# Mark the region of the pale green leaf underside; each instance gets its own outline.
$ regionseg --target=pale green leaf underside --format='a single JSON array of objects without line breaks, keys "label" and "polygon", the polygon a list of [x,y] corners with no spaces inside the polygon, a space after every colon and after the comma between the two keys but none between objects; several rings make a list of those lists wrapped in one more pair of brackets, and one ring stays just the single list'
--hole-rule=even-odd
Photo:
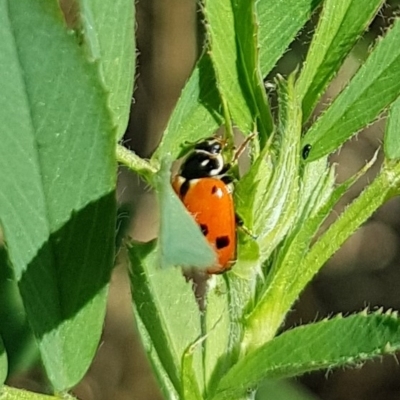
[{"label": "pale green leaf underside", "polygon": [[38,341],[42,358],[51,382],[57,390],[67,389],[77,383],[89,367],[97,347],[103,324],[107,287],[114,256],[113,244],[115,211],[115,162],[113,128],[106,104],[106,95],[100,82],[97,65],[89,63],[75,37],[68,33],[56,1],[34,0],[9,1],[3,0],[0,4],[0,85],[2,89],[0,100],[0,118],[2,122],[0,156],[0,217],[10,257],[24,302],[29,320]]},{"label": "pale green leaf underside", "polygon": [[250,353],[238,362],[221,380],[215,400],[231,399],[243,394],[249,389],[253,388],[265,378],[286,377],[294,376],[318,369],[338,367],[342,365],[355,364],[383,354],[392,354],[400,349],[400,320],[395,316],[376,313],[369,315],[360,314],[345,318],[339,317],[329,320],[296,328],[283,334],[269,342],[255,352]]},{"label": "pale green leaf underside", "polygon": [[365,63],[361,67],[349,84],[326,111],[307,132],[303,140],[303,144],[312,144],[312,149],[306,162],[311,161],[328,154],[336,149],[348,139],[362,128],[373,121],[385,108],[397,98],[400,92],[400,20],[396,20],[394,24],[383,39],[379,41],[374,50]]}]

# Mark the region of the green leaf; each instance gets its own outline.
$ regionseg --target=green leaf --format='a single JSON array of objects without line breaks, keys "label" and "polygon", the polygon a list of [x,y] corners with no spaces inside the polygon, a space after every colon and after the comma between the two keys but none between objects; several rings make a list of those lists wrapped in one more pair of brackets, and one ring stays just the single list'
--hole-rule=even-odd
[{"label": "green leaf", "polygon": [[260,64],[262,75],[265,76],[269,73],[287,49],[290,44],[295,38],[298,32],[310,18],[312,13],[323,0],[301,0],[269,1],[258,0],[255,5],[259,26],[258,30],[259,52]]},{"label": "green leaf", "polygon": [[384,142],[384,150],[386,158],[393,160],[400,160],[400,136],[399,132],[400,120],[400,97],[394,102],[393,102],[389,110],[389,113],[386,124]]},{"label": "green leaf", "polygon": [[158,197],[160,213],[160,226],[158,239],[159,257],[161,267],[165,268],[173,266],[206,268],[216,264],[216,254],[205,238],[196,222],[186,209],[183,204],[172,189],[170,177],[170,164],[164,159],[160,170],[155,179],[155,186]]},{"label": "green leaf", "polygon": [[[245,222],[256,236],[260,252],[260,262],[264,262],[269,256],[286,234],[296,214],[296,209],[298,194],[298,175],[300,156],[300,150],[299,146],[301,130],[301,116],[299,103],[294,90],[294,78],[292,75],[286,83],[281,77],[278,82],[279,88],[279,123],[277,136],[274,140],[274,146],[279,148],[278,157],[273,154],[272,146],[264,150],[249,171],[249,176],[245,176],[238,184],[235,196],[237,200],[237,213],[243,217]],[[251,214],[249,220],[245,219],[249,214],[249,208]]]},{"label": "green leaf", "polygon": [[[314,162],[303,165],[303,168],[301,176],[301,184],[297,217],[297,228],[301,231],[301,227],[307,219],[313,216],[320,211],[321,207],[327,203],[332,196],[332,194],[335,182],[335,170],[333,166],[329,166],[328,158],[322,158]],[[365,171],[362,169],[360,173],[356,175],[344,184],[340,185],[342,187],[346,187],[345,191],[354,181],[358,179],[359,174],[363,175]]]},{"label": "green leaf", "polygon": [[0,338],[0,387],[2,386],[6,379],[7,378],[8,368],[7,354],[6,354],[2,339]]},{"label": "green leaf", "polygon": [[240,44],[237,43],[233,5],[231,0],[206,0],[204,10],[207,22],[206,26],[210,43],[210,53],[217,79],[217,85],[222,97],[226,99],[231,117],[241,130],[246,133],[251,132],[254,126],[254,113],[243,92],[242,86],[239,79],[241,72],[240,68],[239,49]]},{"label": "green leaf", "polygon": [[159,160],[166,155],[170,155],[172,159],[176,159],[182,151],[182,146],[187,142],[195,142],[202,138],[212,135],[223,122],[222,111],[219,94],[216,85],[215,76],[211,61],[208,55],[204,54],[198,62],[193,71],[190,78],[186,84],[171,116],[161,141],[157,149],[153,155],[152,160]]},{"label": "green leaf", "polygon": [[400,164],[386,164],[382,169],[373,182],[347,207],[333,224],[324,232],[306,255],[298,266],[298,270],[302,272],[302,278],[300,282],[293,280],[287,289],[289,294],[294,287],[300,292],[300,287],[304,287],[302,280],[310,280],[319,269],[341,246],[381,205],[392,197],[399,194],[400,190]]},{"label": "green leaf", "polygon": [[396,313],[392,314],[375,313],[370,315],[365,313],[344,318],[339,316],[331,320],[327,320],[293,329],[284,333],[266,344],[256,351],[250,353],[243,358],[221,379],[217,394],[213,399],[220,400],[236,398],[257,386],[264,378],[279,378],[295,376],[319,369],[338,367],[344,365],[353,365],[384,354],[393,354],[400,349],[400,322]]},{"label": "green leaf", "polygon": [[[0,400],[60,400],[60,396],[52,396],[41,394],[36,393],[21,389],[19,389],[7,386],[3,386],[0,390]],[[62,394],[62,400],[76,400],[76,398],[66,393]]]},{"label": "green leaf", "polygon": [[166,399],[175,400],[179,400],[179,396],[167,372],[166,371],[164,366],[161,362],[156,349],[140,315],[138,312],[137,307],[133,307],[136,325],[142,342],[143,347],[153,368],[153,371],[156,377],[158,382],[158,386]]},{"label": "green leaf", "polygon": [[246,173],[239,181],[235,187],[234,195],[235,197],[235,210],[249,229],[253,229],[258,219],[258,212],[260,209],[261,202],[264,196],[274,171],[274,164],[275,160],[271,145],[267,145],[255,159],[249,170]]},{"label": "green leaf", "polygon": [[226,102],[230,115],[241,131],[248,133],[254,130],[255,122],[259,119],[258,129],[263,143],[272,131],[272,120],[258,63],[256,20],[254,8],[254,1],[241,2],[228,0],[206,0],[204,10],[207,21],[206,26],[209,34],[210,52],[217,78],[217,85],[222,97]]},{"label": "green leaf", "polygon": [[[245,224],[252,232],[257,239],[249,238],[245,241],[239,240],[239,261],[230,275],[230,283],[235,290],[234,295],[240,299],[237,303],[242,306],[232,306],[233,320],[242,319],[244,309],[249,314],[254,307],[254,299],[258,296],[255,282],[258,276],[263,273],[262,267],[287,234],[296,218],[299,198],[299,166],[300,160],[301,110],[299,102],[294,89],[294,78],[292,74],[286,83],[281,77],[278,82],[279,90],[279,126],[273,144],[266,146],[260,154],[247,175],[239,181],[235,192],[236,208],[238,213],[244,220]],[[263,335],[264,331],[269,332],[269,322],[265,319],[256,318],[259,329],[252,331],[251,340],[240,343],[242,350],[248,346],[259,345],[258,340],[253,336]],[[252,289],[243,290],[242,286],[248,286]]]},{"label": "green leaf", "polygon": [[0,215],[11,262],[14,268],[29,320],[39,344],[42,359],[51,382],[58,391],[68,389],[77,383],[88,369],[97,348],[104,320],[107,288],[114,257],[115,208],[115,139],[112,134],[113,125],[108,114],[106,95],[99,78],[98,64],[87,62],[86,56],[75,37],[66,31],[64,19],[56,1],[35,0],[0,1],[0,84],[2,91],[0,102],[0,118],[3,126],[0,132],[1,151],[0,185],[3,194],[0,198]]},{"label": "green leaf", "polygon": [[361,2],[357,0],[351,0],[339,2],[335,0],[325,0],[319,20],[318,26],[315,33],[300,75],[297,86],[298,92],[303,98],[303,121],[308,120],[317,102],[320,98],[329,83],[339,69],[344,59],[360,36],[364,32],[376,13],[383,4],[384,0],[374,0],[366,2]]},{"label": "green leaf", "polygon": [[208,394],[214,391],[220,379],[226,372],[230,366],[229,351],[231,340],[231,323],[229,313],[229,290],[224,276],[212,276],[207,284],[205,312],[203,325],[206,336],[204,346],[204,365],[206,388],[206,393]]},{"label": "green leaf", "polygon": [[297,178],[299,169],[300,156],[301,112],[297,95],[294,88],[294,78],[292,74],[287,82],[280,78],[278,82],[279,110],[279,117],[278,134],[276,145],[280,147],[279,156],[274,166],[274,171],[268,186],[259,204],[253,211],[256,216],[254,230],[258,236],[257,241],[260,247],[261,261],[265,261],[286,234],[296,213],[296,207],[298,196],[298,182]]},{"label": "green leaf", "polygon": [[[264,147],[267,139],[271,134],[273,130],[273,122],[270,108],[264,84],[259,57],[258,37],[259,31],[259,21],[256,14],[255,0],[247,1],[233,0],[235,18],[236,34],[238,45],[238,58],[240,62],[240,66],[238,78],[242,82],[244,95],[250,102],[250,95],[251,99],[253,112],[253,120],[257,116],[257,130],[261,147]],[[243,81],[245,79],[246,86]]]},{"label": "green leaf", "polygon": [[396,20],[393,26],[379,42],[367,60],[360,68],[349,84],[335,100],[331,106],[327,109],[306,134],[303,140],[303,145],[309,144],[313,147],[306,161],[309,162],[332,152],[362,128],[378,117],[380,113],[396,99],[400,92],[400,20]]},{"label": "green leaf", "polygon": [[[148,334],[146,349],[156,353],[157,357],[167,374],[177,393],[182,394],[181,378],[183,357],[189,346],[201,337],[200,314],[194,295],[191,282],[186,282],[181,270],[177,268],[163,269],[157,268],[157,250],[154,241],[146,244],[133,244],[129,251],[129,255],[131,262],[131,278],[132,294],[135,310]],[[203,373],[201,355],[201,346],[197,346],[194,350],[193,366],[199,386],[203,388]],[[154,355],[150,355],[154,361]]]},{"label": "green leaf", "polygon": [[196,377],[193,364],[194,358],[194,352],[196,348],[201,346],[203,339],[204,338],[200,338],[188,348],[185,352],[183,356],[182,365],[182,375],[181,379],[183,388],[182,400],[203,400],[204,398],[201,393]]},{"label": "green leaf", "polygon": [[127,127],[132,100],[135,61],[136,56],[134,27],[135,15],[134,3],[130,0],[107,1],[85,0],[78,0],[80,4],[80,14],[84,37],[90,53],[90,60],[99,62],[103,81],[108,93],[108,103],[116,130],[116,136],[117,140],[121,139]]}]

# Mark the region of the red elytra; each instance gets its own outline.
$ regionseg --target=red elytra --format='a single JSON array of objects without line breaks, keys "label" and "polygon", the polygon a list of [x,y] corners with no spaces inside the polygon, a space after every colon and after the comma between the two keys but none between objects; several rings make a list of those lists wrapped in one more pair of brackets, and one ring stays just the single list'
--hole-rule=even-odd
[{"label": "red elytra", "polygon": [[219,178],[209,177],[204,177],[196,179],[190,179],[187,186],[183,192],[181,189],[185,179],[178,175],[173,179],[173,188],[187,209],[192,215],[200,227],[207,240],[217,253],[217,264],[210,267],[206,270],[208,274],[220,274],[230,269],[234,262],[236,254],[236,221],[231,187]]}]

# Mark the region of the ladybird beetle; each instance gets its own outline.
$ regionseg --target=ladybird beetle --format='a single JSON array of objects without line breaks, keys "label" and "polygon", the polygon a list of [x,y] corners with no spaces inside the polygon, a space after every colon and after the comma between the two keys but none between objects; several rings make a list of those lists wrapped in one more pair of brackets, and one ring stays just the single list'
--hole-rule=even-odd
[{"label": "ladybird beetle", "polygon": [[217,253],[217,264],[206,269],[208,274],[220,274],[230,269],[234,262],[236,254],[236,220],[232,192],[232,179],[227,175],[230,165],[225,163],[222,153],[226,143],[223,139],[214,136],[196,144],[191,152],[183,163],[179,173],[173,180],[172,184],[175,191],[187,209],[193,216],[207,240]]}]

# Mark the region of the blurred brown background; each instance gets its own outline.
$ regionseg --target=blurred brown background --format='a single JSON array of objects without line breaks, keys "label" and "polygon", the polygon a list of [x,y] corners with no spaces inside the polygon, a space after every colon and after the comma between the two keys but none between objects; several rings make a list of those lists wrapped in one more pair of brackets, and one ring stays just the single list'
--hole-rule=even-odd
[{"label": "blurred brown background", "polygon": [[[201,49],[202,33],[201,18],[195,0],[145,0],[137,2],[137,31],[138,63],[131,119],[124,144],[146,158],[155,149],[182,88],[190,73]],[[351,313],[367,306],[400,309],[400,199],[395,199],[385,205],[347,242],[309,286],[287,320],[286,327],[308,322],[340,312]],[[113,278],[108,313],[102,342],[95,360],[84,381],[76,388],[75,393],[83,400],[157,400],[161,397],[135,331],[130,302],[130,291],[127,279],[125,258],[122,251]],[[386,357],[380,360],[369,362],[360,369],[313,373],[299,379],[296,383],[306,385],[317,398],[325,400],[400,400],[400,367],[395,357]],[[130,230],[131,236],[145,240],[155,237],[157,217],[155,203],[152,195],[138,177],[121,169],[119,179],[119,202],[131,204],[134,214]],[[384,124],[383,118],[345,146],[331,161],[337,162],[337,179],[342,181],[361,168],[381,144]],[[391,1],[383,9],[368,32],[348,60],[324,99],[321,107],[337,92],[356,69],[368,46],[385,28],[398,10],[398,1]],[[310,23],[278,65],[277,70],[284,74],[292,70],[304,56],[314,26]],[[351,201],[380,168],[376,165],[363,181],[354,186],[345,201]],[[17,377],[14,382],[21,385],[25,378]]]}]

